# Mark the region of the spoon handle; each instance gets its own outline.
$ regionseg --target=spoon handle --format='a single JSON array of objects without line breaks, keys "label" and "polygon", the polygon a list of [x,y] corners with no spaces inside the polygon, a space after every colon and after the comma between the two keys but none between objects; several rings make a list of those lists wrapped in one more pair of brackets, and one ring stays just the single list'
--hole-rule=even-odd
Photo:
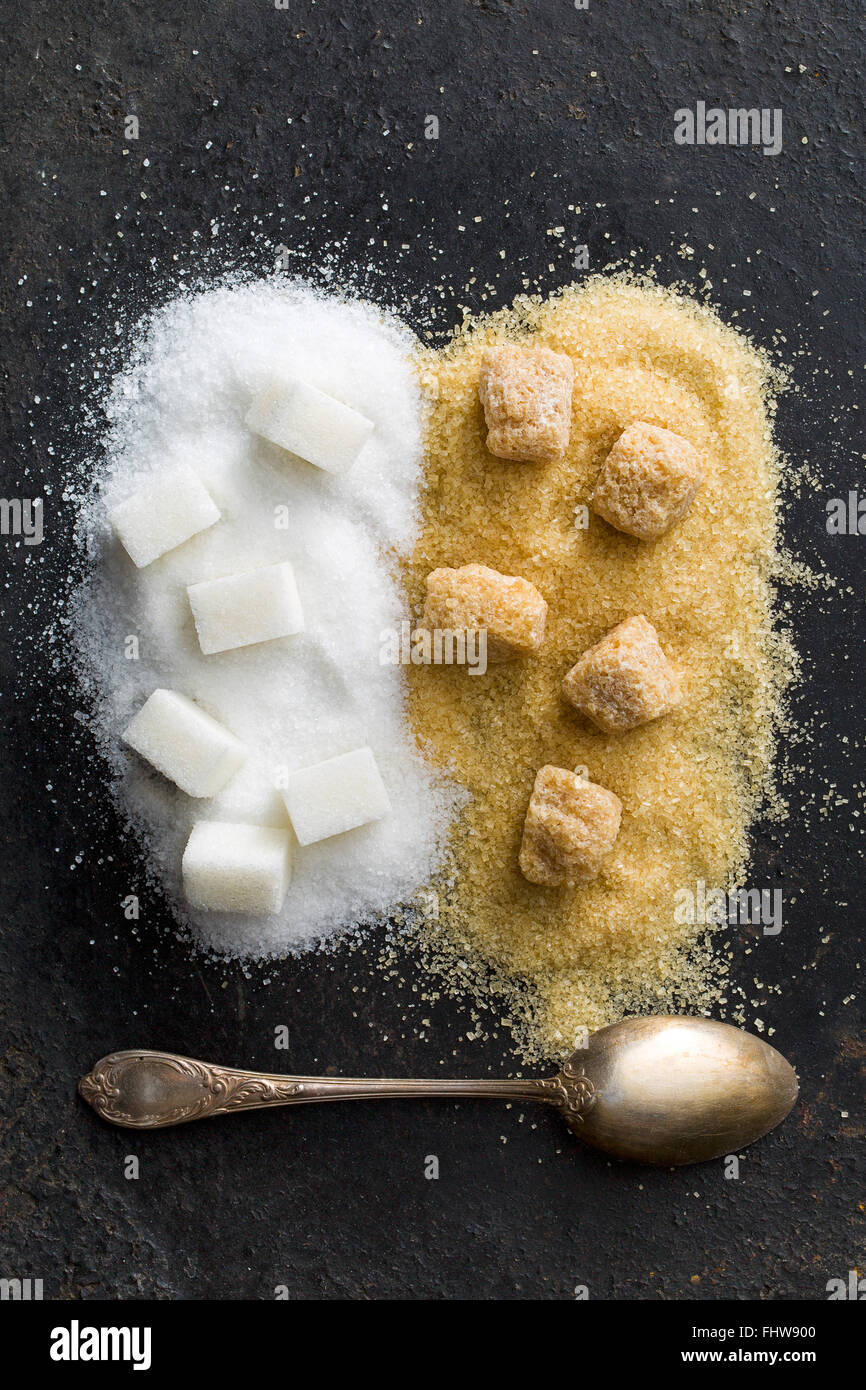
[{"label": "spoon handle", "polygon": [[325,1101],[388,1098],[493,1098],[563,1104],[563,1091],[558,1077],[539,1080],[464,1080],[362,1079],[338,1077],[305,1077],[276,1075],[229,1068],[163,1052],[144,1050],[115,1051],[100,1060],[79,1083],[79,1092],[104,1120],[126,1128],[155,1129],[209,1116],[246,1110]]}]

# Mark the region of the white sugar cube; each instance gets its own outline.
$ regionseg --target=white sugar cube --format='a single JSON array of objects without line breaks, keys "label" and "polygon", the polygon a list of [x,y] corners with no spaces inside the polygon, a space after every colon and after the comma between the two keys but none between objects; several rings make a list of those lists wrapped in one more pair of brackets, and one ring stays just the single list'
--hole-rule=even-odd
[{"label": "white sugar cube", "polygon": [[390,802],[372,752],[368,746],[289,774],[283,794],[296,836],[302,846],[342,833],[382,817],[390,811]]},{"label": "white sugar cube", "polygon": [[221,513],[206,488],[189,466],[182,466],[150,481],[132,496],[112,509],[109,514],[111,524],[136,567],[144,567],[218,521]]},{"label": "white sugar cube", "polygon": [[232,733],[188,698],[172,690],[158,689],[153,692],[122,734],[124,741],[187,794],[194,797],[208,797],[220,790],[246,759],[247,749]]},{"label": "white sugar cube", "polygon": [[200,909],[266,915],[277,913],[283,904],[291,878],[291,836],[288,830],[245,824],[199,820],[193,827],[182,860],[183,891],[191,905]]},{"label": "white sugar cube", "polygon": [[192,584],[187,590],[202,653],[211,654],[290,635],[303,630],[304,620],[292,566],[286,561],[251,571]]},{"label": "white sugar cube", "polygon": [[246,418],[247,425],[255,432],[282,448],[329,472],[340,475],[351,468],[374,428],[373,422],[340,401],[299,379],[289,378],[271,386],[255,398]]}]

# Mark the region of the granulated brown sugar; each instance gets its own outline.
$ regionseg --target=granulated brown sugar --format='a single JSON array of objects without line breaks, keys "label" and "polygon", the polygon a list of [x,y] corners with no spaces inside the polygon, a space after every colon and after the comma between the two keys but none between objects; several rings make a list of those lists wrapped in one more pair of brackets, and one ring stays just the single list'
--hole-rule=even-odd
[{"label": "granulated brown sugar", "polygon": [[[705,926],[677,920],[677,890],[726,889],[743,877],[750,823],[773,796],[772,767],[783,693],[796,663],[788,640],[773,628],[773,574],[779,562],[776,461],[770,427],[777,378],[767,358],[707,309],[668,290],[622,277],[596,277],[547,301],[523,300],[513,310],[468,323],[444,350],[423,356],[420,376],[429,405],[424,523],[405,582],[416,615],[430,569],[478,562],[534,582],[550,605],[546,636],[539,654],[474,676],[456,667],[410,666],[410,714],[417,737],[435,763],[452,771],[472,796],[453,829],[449,870],[435,888],[436,909],[421,932],[449,980],[491,978],[527,1057],[568,1052],[583,1028],[594,1029],[633,1009],[708,1009],[719,999],[725,962],[711,951]],[[565,351],[575,364],[572,430],[566,456],[549,463],[516,465],[489,454],[477,384],[484,348],[505,341]],[[624,803],[621,832],[597,880],[574,887],[542,888],[527,882],[517,867],[521,833],[535,774],[543,764],[580,768]],[[663,538],[648,544],[613,529],[586,509],[598,470],[623,428],[636,419],[673,430],[694,444],[705,466],[705,478],[688,515]],[[657,721],[621,734],[605,734],[562,700],[561,679],[583,652],[623,619],[644,613],[683,678],[683,703]]]}]

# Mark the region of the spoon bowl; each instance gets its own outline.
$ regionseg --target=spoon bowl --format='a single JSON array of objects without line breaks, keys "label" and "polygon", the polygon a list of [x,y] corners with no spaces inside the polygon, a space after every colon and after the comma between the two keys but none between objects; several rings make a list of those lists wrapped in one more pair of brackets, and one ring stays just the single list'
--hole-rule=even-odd
[{"label": "spoon bowl", "polygon": [[563,1074],[581,1072],[592,1088],[592,1100],[576,1114],[565,1113],[566,1121],[583,1142],[622,1158],[643,1162],[675,1165],[700,1162],[741,1150],[779,1124],[797,1102],[798,1086],[794,1069],[777,1050],[757,1036],[710,1019],[682,1016],[654,1016],[627,1019],[592,1034],[587,1049],[574,1053],[563,1069]]}]

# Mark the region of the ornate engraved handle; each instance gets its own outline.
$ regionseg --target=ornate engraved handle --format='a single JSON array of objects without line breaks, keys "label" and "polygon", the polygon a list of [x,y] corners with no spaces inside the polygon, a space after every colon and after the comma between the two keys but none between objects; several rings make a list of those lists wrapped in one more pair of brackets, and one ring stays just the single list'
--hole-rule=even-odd
[{"label": "ornate engraved handle", "polygon": [[209,1116],[250,1109],[322,1101],[409,1097],[491,1098],[547,1102],[563,1110],[573,1124],[596,1100],[592,1083],[570,1062],[555,1077],[541,1080],[410,1080],[280,1076],[228,1068],[168,1053],[146,1050],[130,1050],[113,1053],[101,1059],[79,1083],[79,1093],[104,1119],[119,1126],[141,1129],[159,1128]]}]

